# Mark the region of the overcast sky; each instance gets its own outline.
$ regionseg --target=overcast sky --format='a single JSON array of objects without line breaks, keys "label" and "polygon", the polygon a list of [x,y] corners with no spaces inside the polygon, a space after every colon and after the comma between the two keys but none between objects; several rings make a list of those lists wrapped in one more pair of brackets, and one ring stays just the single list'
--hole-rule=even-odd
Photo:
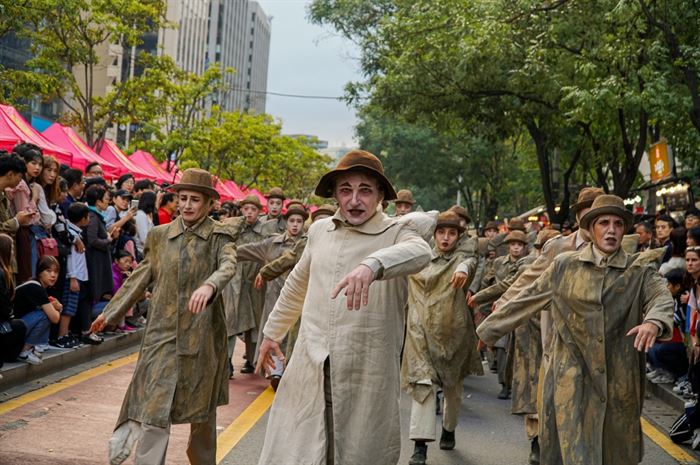
[{"label": "overcast sky", "polygon": [[[273,17],[267,91],[280,93],[325,96],[342,96],[346,82],[360,79],[357,58],[359,54],[353,43],[341,38],[329,28],[324,28],[311,24],[306,17],[306,5],[310,2],[303,0],[258,0],[267,15]],[[303,99],[267,95],[266,112],[283,120],[283,133],[297,133],[315,135],[322,140],[327,140],[331,146],[354,145],[354,126],[356,122],[354,111],[342,102],[331,100]]]}]

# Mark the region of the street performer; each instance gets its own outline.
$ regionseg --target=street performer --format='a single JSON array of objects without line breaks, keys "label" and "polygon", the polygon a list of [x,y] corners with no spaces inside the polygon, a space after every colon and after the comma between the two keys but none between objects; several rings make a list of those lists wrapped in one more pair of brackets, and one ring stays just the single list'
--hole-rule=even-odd
[{"label": "street performer", "polygon": [[187,454],[191,464],[214,465],[216,461],[216,407],[228,403],[228,377],[226,324],[221,292],[236,271],[235,228],[212,220],[208,214],[218,194],[212,187],[213,176],[202,169],[188,169],[183,174],[180,183],[171,187],[178,195],[181,216],[171,223],[155,228],[147,235],[144,259],[116,294],[93,324],[91,331],[100,331],[107,325],[116,325],[149,287],[153,288],[148,320],[135,371],[124,400],[119,418],[109,446],[110,464],[117,465],[126,460],[137,441],[135,464],[140,465],[166,464],[165,460],[171,424],[190,423],[191,427]]},{"label": "street performer", "polygon": [[378,158],[366,151],[354,150],[343,156],[335,169],[325,174],[317,185],[316,194],[322,197],[335,197],[340,209],[331,217],[312,224],[308,233],[308,242],[300,260],[288,277],[277,303],[265,326],[258,367],[274,368],[271,354],[284,359],[279,344],[296,321],[301,317],[299,333],[292,358],[282,379],[270,412],[265,440],[259,465],[350,464],[396,465],[400,455],[399,398],[399,357],[403,340],[407,283],[406,276],[419,272],[430,261],[430,248],[410,222],[401,222],[384,214],[380,207],[382,200],[394,200],[396,194]]},{"label": "street performer", "polygon": [[409,438],[415,442],[415,449],[409,465],[426,465],[427,443],[436,440],[436,391],[440,386],[444,394],[444,406],[440,449],[451,450],[455,448],[455,431],[462,399],[463,379],[470,374],[483,375],[483,369],[477,348],[477,339],[471,311],[467,307],[465,291],[477,266],[472,254],[456,248],[465,230],[458,214],[452,210],[439,214],[434,234],[435,245],[431,261],[427,267],[409,278],[409,290],[407,332],[401,371],[402,386],[412,397],[411,416]]},{"label": "street performer", "polygon": [[550,295],[551,341],[546,350],[551,358],[544,368],[540,431],[541,463],[549,465],[577,465],[581,464],[632,465],[642,461],[643,446],[640,419],[644,397],[645,363],[644,352],[649,350],[657,338],[670,338],[673,324],[673,300],[664,280],[658,273],[653,262],[640,255],[629,255],[622,247],[623,233],[632,226],[633,216],[624,206],[622,199],[613,195],[600,195],[593,202],[590,209],[581,218],[580,225],[593,239],[579,251],[560,255],[534,283],[487,318],[477,330],[481,339],[490,344],[524,323],[542,309],[537,305],[527,305],[529,300],[538,300],[540,295]]}]

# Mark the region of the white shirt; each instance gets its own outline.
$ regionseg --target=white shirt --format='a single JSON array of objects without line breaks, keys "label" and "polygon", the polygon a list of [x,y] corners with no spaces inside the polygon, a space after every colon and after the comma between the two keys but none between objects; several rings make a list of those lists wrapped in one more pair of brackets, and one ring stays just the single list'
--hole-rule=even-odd
[{"label": "white shirt", "polygon": [[136,247],[139,253],[143,253],[143,251],[148,233],[154,227],[153,222],[143,210],[138,210],[135,216],[136,230],[136,237],[134,238]]},{"label": "white shirt", "polygon": [[[85,253],[79,253],[74,245],[72,245],[70,254],[67,259],[67,278],[74,278],[80,281],[88,281],[88,274]],[[81,230],[79,227],[68,221],[68,226],[69,232],[75,236],[80,236]]]}]

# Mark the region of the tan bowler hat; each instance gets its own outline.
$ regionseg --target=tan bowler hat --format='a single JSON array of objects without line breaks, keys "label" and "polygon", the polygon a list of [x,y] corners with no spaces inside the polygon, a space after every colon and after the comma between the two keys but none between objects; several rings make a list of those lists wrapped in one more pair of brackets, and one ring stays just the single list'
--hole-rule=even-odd
[{"label": "tan bowler hat", "polygon": [[240,205],[241,209],[244,205],[248,204],[251,204],[255,206],[259,209],[262,209],[262,205],[258,197],[252,194],[247,196],[242,200],[240,201]]},{"label": "tan bowler hat", "polygon": [[329,216],[333,216],[335,213],[337,209],[335,206],[328,204],[322,204],[318,209],[311,213],[312,222],[313,221],[315,221],[318,216],[321,215],[325,214]]},{"label": "tan bowler hat", "polygon": [[289,205],[284,215],[285,220],[286,219],[295,214],[301,215],[304,219],[305,222],[308,218],[309,214],[305,207],[299,203],[294,203]]},{"label": "tan bowler hat", "polygon": [[412,192],[410,190],[406,189],[402,189],[397,192],[397,197],[395,201],[394,202],[395,204],[404,203],[412,205],[416,203],[413,198]]},{"label": "tan bowler hat", "polygon": [[268,199],[273,198],[278,198],[282,200],[286,200],[286,196],[284,195],[283,190],[279,187],[273,187],[268,193],[265,197]]},{"label": "tan bowler hat", "polygon": [[214,178],[208,171],[196,168],[192,168],[185,170],[179,183],[173,185],[169,188],[176,192],[183,190],[191,190],[203,193],[215,199],[219,199],[220,195],[213,187]]},{"label": "tan bowler hat", "polygon": [[591,207],[594,200],[599,196],[605,194],[605,192],[602,188],[590,187],[585,187],[579,192],[577,202],[570,207],[572,211],[576,214],[582,209]]},{"label": "tan bowler hat", "polygon": [[633,213],[625,208],[622,198],[615,195],[608,195],[607,194],[596,197],[591,206],[591,209],[580,219],[580,227],[583,229],[589,229],[595,219],[601,216],[609,214],[618,216],[622,218],[625,224],[625,232],[629,229],[633,223],[634,217]]},{"label": "tan bowler hat", "polygon": [[505,243],[516,242],[520,242],[527,245],[528,241],[525,232],[518,230],[513,230],[509,232],[504,241]]},{"label": "tan bowler hat", "polygon": [[437,223],[434,231],[441,227],[449,227],[457,229],[460,234],[464,232],[465,228],[461,226],[461,220],[459,215],[455,212],[451,210],[446,210],[448,211],[443,212],[438,215]]},{"label": "tan bowler hat", "polygon": [[499,226],[498,222],[492,220],[487,222],[483,229],[485,231],[491,229],[499,230]]},{"label": "tan bowler hat", "polygon": [[534,247],[539,249],[543,247],[548,240],[560,235],[560,232],[554,229],[542,229],[538,234],[535,242]]},{"label": "tan bowler hat", "polygon": [[315,190],[315,194],[322,197],[329,198],[333,196],[334,181],[337,176],[341,174],[356,171],[364,172],[376,177],[383,189],[384,193],[384,200],[394,200],[397,196],[393,187],[384,174],[383,166],[380,160],[374,155],[366,151],[360,150],[354,150],[345,154],[339,161],[336,168],[322,176]]},{"label": "tan bowler hat", "polygon": [[462,218],[463,218],[466,223],[471,223],[471,219],[468,214],[466,209],[464,207],[457,205],[453,205],[449,210],[454,212]]},{"label": "tan bowler hat", "polygon": [[508,230],[509,232],[514,231],[520,231],[524,232],[526,231],[525,224],[520,218],[512,218],[508,223]]}]

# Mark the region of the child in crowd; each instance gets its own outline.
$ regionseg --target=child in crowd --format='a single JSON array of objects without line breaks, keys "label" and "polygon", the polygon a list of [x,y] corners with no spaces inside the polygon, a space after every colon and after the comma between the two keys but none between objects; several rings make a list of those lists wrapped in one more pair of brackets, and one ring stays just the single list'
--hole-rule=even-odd
[{"label": "child in crowd", "polygon": [[[126,280],[131,274],[133,264],[134,260],[132,255],[125,250],[118,250],[114,255],[112,270],[114,282],[113,296],[118,291]],[[136,330],[137,328],[131,326],[123,320],[118,326],[117,329],[122,332],[131,332]],[[127,314],[127,316],[133,316],[133,310],[130,310]]]},{"label": "child in crowd", "polygon": [[36,277],[18,286],[15,291],[14,308],[16,316],[24,321],[27,329],[25,344],[18,358],[23,361],[36,365],[41,364],[41,356],[48,346],[48,342],[51,323],[58,324],[63,307],[59,301],[48,296],[46,289],[54,285],[59,275],[60,267],[56,258],[51,256],[43,256],[38,260]]}]

